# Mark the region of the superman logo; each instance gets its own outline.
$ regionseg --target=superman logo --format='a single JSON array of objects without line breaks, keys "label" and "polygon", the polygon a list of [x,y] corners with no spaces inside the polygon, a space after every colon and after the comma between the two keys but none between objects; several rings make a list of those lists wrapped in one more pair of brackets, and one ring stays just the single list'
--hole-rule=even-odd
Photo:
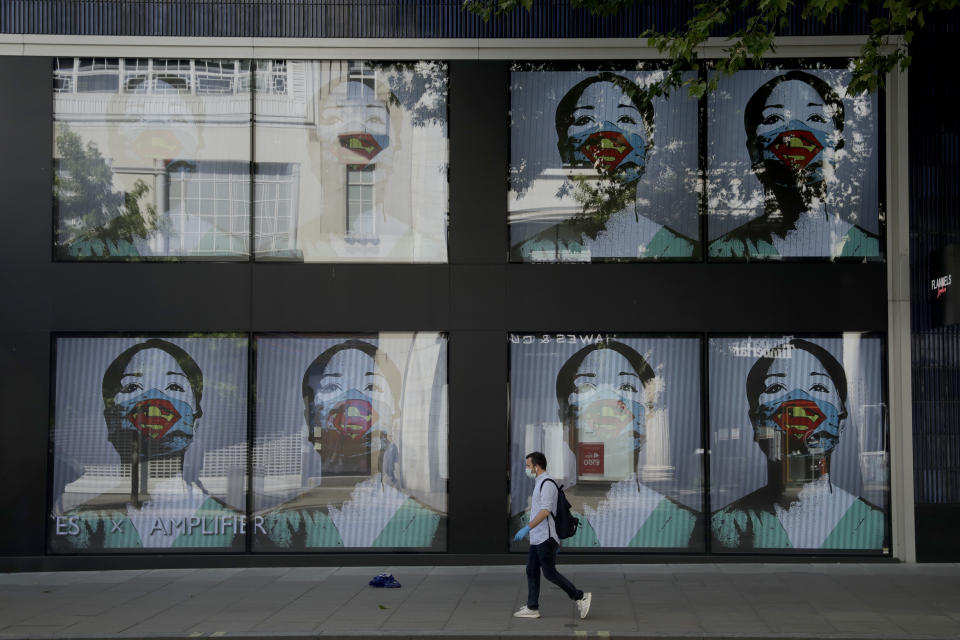
[{"label": "superman logo", "polygon": [[598,400],[589,404],[581,415],[582,422],[601,428],[611,428],[622,429],[631,424],[634,418],[633,413],[628,410],[624,402],[617,400]]},{"label": "superman logo", "polygon": [[368,160],[370,160],[383,150],[381,146],[371,134],[367,133],[347,133],[338,136],[342,148],[357,154]]},{"label": "superman logo", "polygon": [[803,169],[819,154],[823,147],[811,132],[803,130],[792,130],[781,133],[769,146],[770,151],[786,165],[791,168]]},{"label": "superman logo", "polygon": [[348,399],[336,405],[328,416],[327,424],[346,436],[355,439],[360,438],[369,431],[373,423],[379,418],[369,401],[357,399]]},{"label": "superman logo", "polygon": [[634,149],[620,132],[604,131],[591,134],[581,146],[580,150],[598,170],[608,173],[612,172],[629,153]]},{"label": "superman logo", "polygon": [[800,399],[796,399],[782,403],[773,417],[774,422],[790,436],[802,440],[808,438],[813,432],[826,418],[814,401]]},{"label": "superman logo", "polygon": [[179,413],[169,401],[162,399],[148,399],[137,403],[126,416],[130,423],[143,434],[152,439],[158,439],[165,435],[181,417]]}]

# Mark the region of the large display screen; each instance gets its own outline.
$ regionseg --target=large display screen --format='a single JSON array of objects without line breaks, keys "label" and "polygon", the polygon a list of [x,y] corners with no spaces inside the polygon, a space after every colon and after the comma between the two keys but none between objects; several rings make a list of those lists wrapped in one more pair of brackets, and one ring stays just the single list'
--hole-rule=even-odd
[{"label": "large display screen", "polygon": [[693,337],[653,337],[636,335],[531,333],[510,335],[510,537],[528,522],[534,482],[524,474],[526,455],[536,451],[545,454],[548,473],[564,490],[581,525],[574,536],[563,541],[563,547],[608,550],[648,548],[699,551],[704,550],[703,483],[700,394],[701,364],[701,340]]},{"label": "large display screen", "polygon": [[260,335],[256,337],[256,427],[253,448],[254,549],[259,551],[354,550],[445,550],[447,501],[447,335],[430,332],[361,335]]},{"label": "large display screen", "polygon": [[851,75],[845,68],[782,69],[741,71],[732,76],[717,74],[718,89],[708,95],[707,152],[708,258],[740,260],[795,258],[880,259],[884,253],[881,239],[880,174],[882,152],[877,94],[850,95],[845,91]]},{"label": "large display screen", "polygon": [[805,550],[880,553],[888,550],[889,454],[884,385],[884,349],[881,337],[849,333],[826,337],[786,336],[713,337],[709,343],[710,466],[712,551]]},{"label": "large display screen", "polygon": [[210,335],[199,337],[166,336],[56,337],[55,342],[55,373],[52,428],[52,474],[49,549],[56,553],[243,551],[246,547],[248,338],[229,335]]},{"label": "large display screen", "polygon": [[679,91],[665,99],[648,90],[651,83],[662,78],[664,71],[642,69],[642,64],[620,69],[559,69],[553,65],[516,65],[511,73],[510,186],[508,205],[512,262],[577,262],[633,260],[700,259],[699,229],[698,102]]}]

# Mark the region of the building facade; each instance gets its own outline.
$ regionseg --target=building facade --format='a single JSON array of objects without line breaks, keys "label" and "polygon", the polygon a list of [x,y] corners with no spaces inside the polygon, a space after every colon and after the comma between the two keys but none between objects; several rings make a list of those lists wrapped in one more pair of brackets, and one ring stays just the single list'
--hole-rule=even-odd
[{"label": "building facade", "polygon": [[[913,64],[872,95],[845,91],[870,16],[852,12],[830,28],[796,18],[764,65],[719,78],[718,90],[698,99],[654,91],[666,64],[638,35],[652,23],[680,24],[691,7],[656,3],[604,20],[556,3],[484,23],[454,3],[318,3],[8,3],[0,14],[0,74],[11,89],[2,107],[5,242],[2,328],[7,480],[0,494],[0,557],[12,568],[202,565],[505,562],[521,549],[510,542],[528,512],[531,483],[523,474],[525,453],[543,451],[582,523],[566,550],[576,561],[803,557],[943,560],[957,557],[949,536],[960,514],[959,435],[954,411],[956,329],[934,326],[931,309],[952,283],[931,264],[931,253],[954,241],[958,122],[938,66],[958,17],[947,13],[912,44]],[[721,36],[703,56],[720,56]],[[687,74],[710,79],[709,66]]]}]

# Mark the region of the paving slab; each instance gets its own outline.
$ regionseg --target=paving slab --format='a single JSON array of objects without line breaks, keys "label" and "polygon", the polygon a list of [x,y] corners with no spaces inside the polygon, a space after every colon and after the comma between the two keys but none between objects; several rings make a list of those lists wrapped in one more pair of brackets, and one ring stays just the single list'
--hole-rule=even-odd
[{"label": "paving slab", "polygon": [[[194,569],[0,574],[0,639],[46,640],[231,638],[284,640],[310,638],[419,638],[469,640],[528,640],[542,638],[580,638],[674,640],[923,640],[960,638],[960,566],[883,563],[642,564],[562,565],[560,569],[581,589],[593,591],[594,603],[589,618],[581,621],[568,597],[544,579],[541,584],[541,619],[525,620],[511,616],[527,598],[523,566],[295,567]],[[366,581],[383,570],[394,574],[403,585],[401,589],[374,589]]]}]

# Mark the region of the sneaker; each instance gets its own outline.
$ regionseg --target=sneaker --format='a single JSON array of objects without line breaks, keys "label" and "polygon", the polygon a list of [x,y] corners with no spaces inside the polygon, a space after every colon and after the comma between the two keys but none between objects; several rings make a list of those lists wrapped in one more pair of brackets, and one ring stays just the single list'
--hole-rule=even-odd
[{"label": "sneaker", "polygon": [[524,606],[512,615],[515,617],[522,618],[533,618],[533,619],[542,617],[539,610],[534,610],[530,609],[526,606]]},{"label": "sneaker", "polygon": [[576,601],[580,619],[586,618],[590,609],[592,598],[591,592],[585,592],[580,600]]}]

